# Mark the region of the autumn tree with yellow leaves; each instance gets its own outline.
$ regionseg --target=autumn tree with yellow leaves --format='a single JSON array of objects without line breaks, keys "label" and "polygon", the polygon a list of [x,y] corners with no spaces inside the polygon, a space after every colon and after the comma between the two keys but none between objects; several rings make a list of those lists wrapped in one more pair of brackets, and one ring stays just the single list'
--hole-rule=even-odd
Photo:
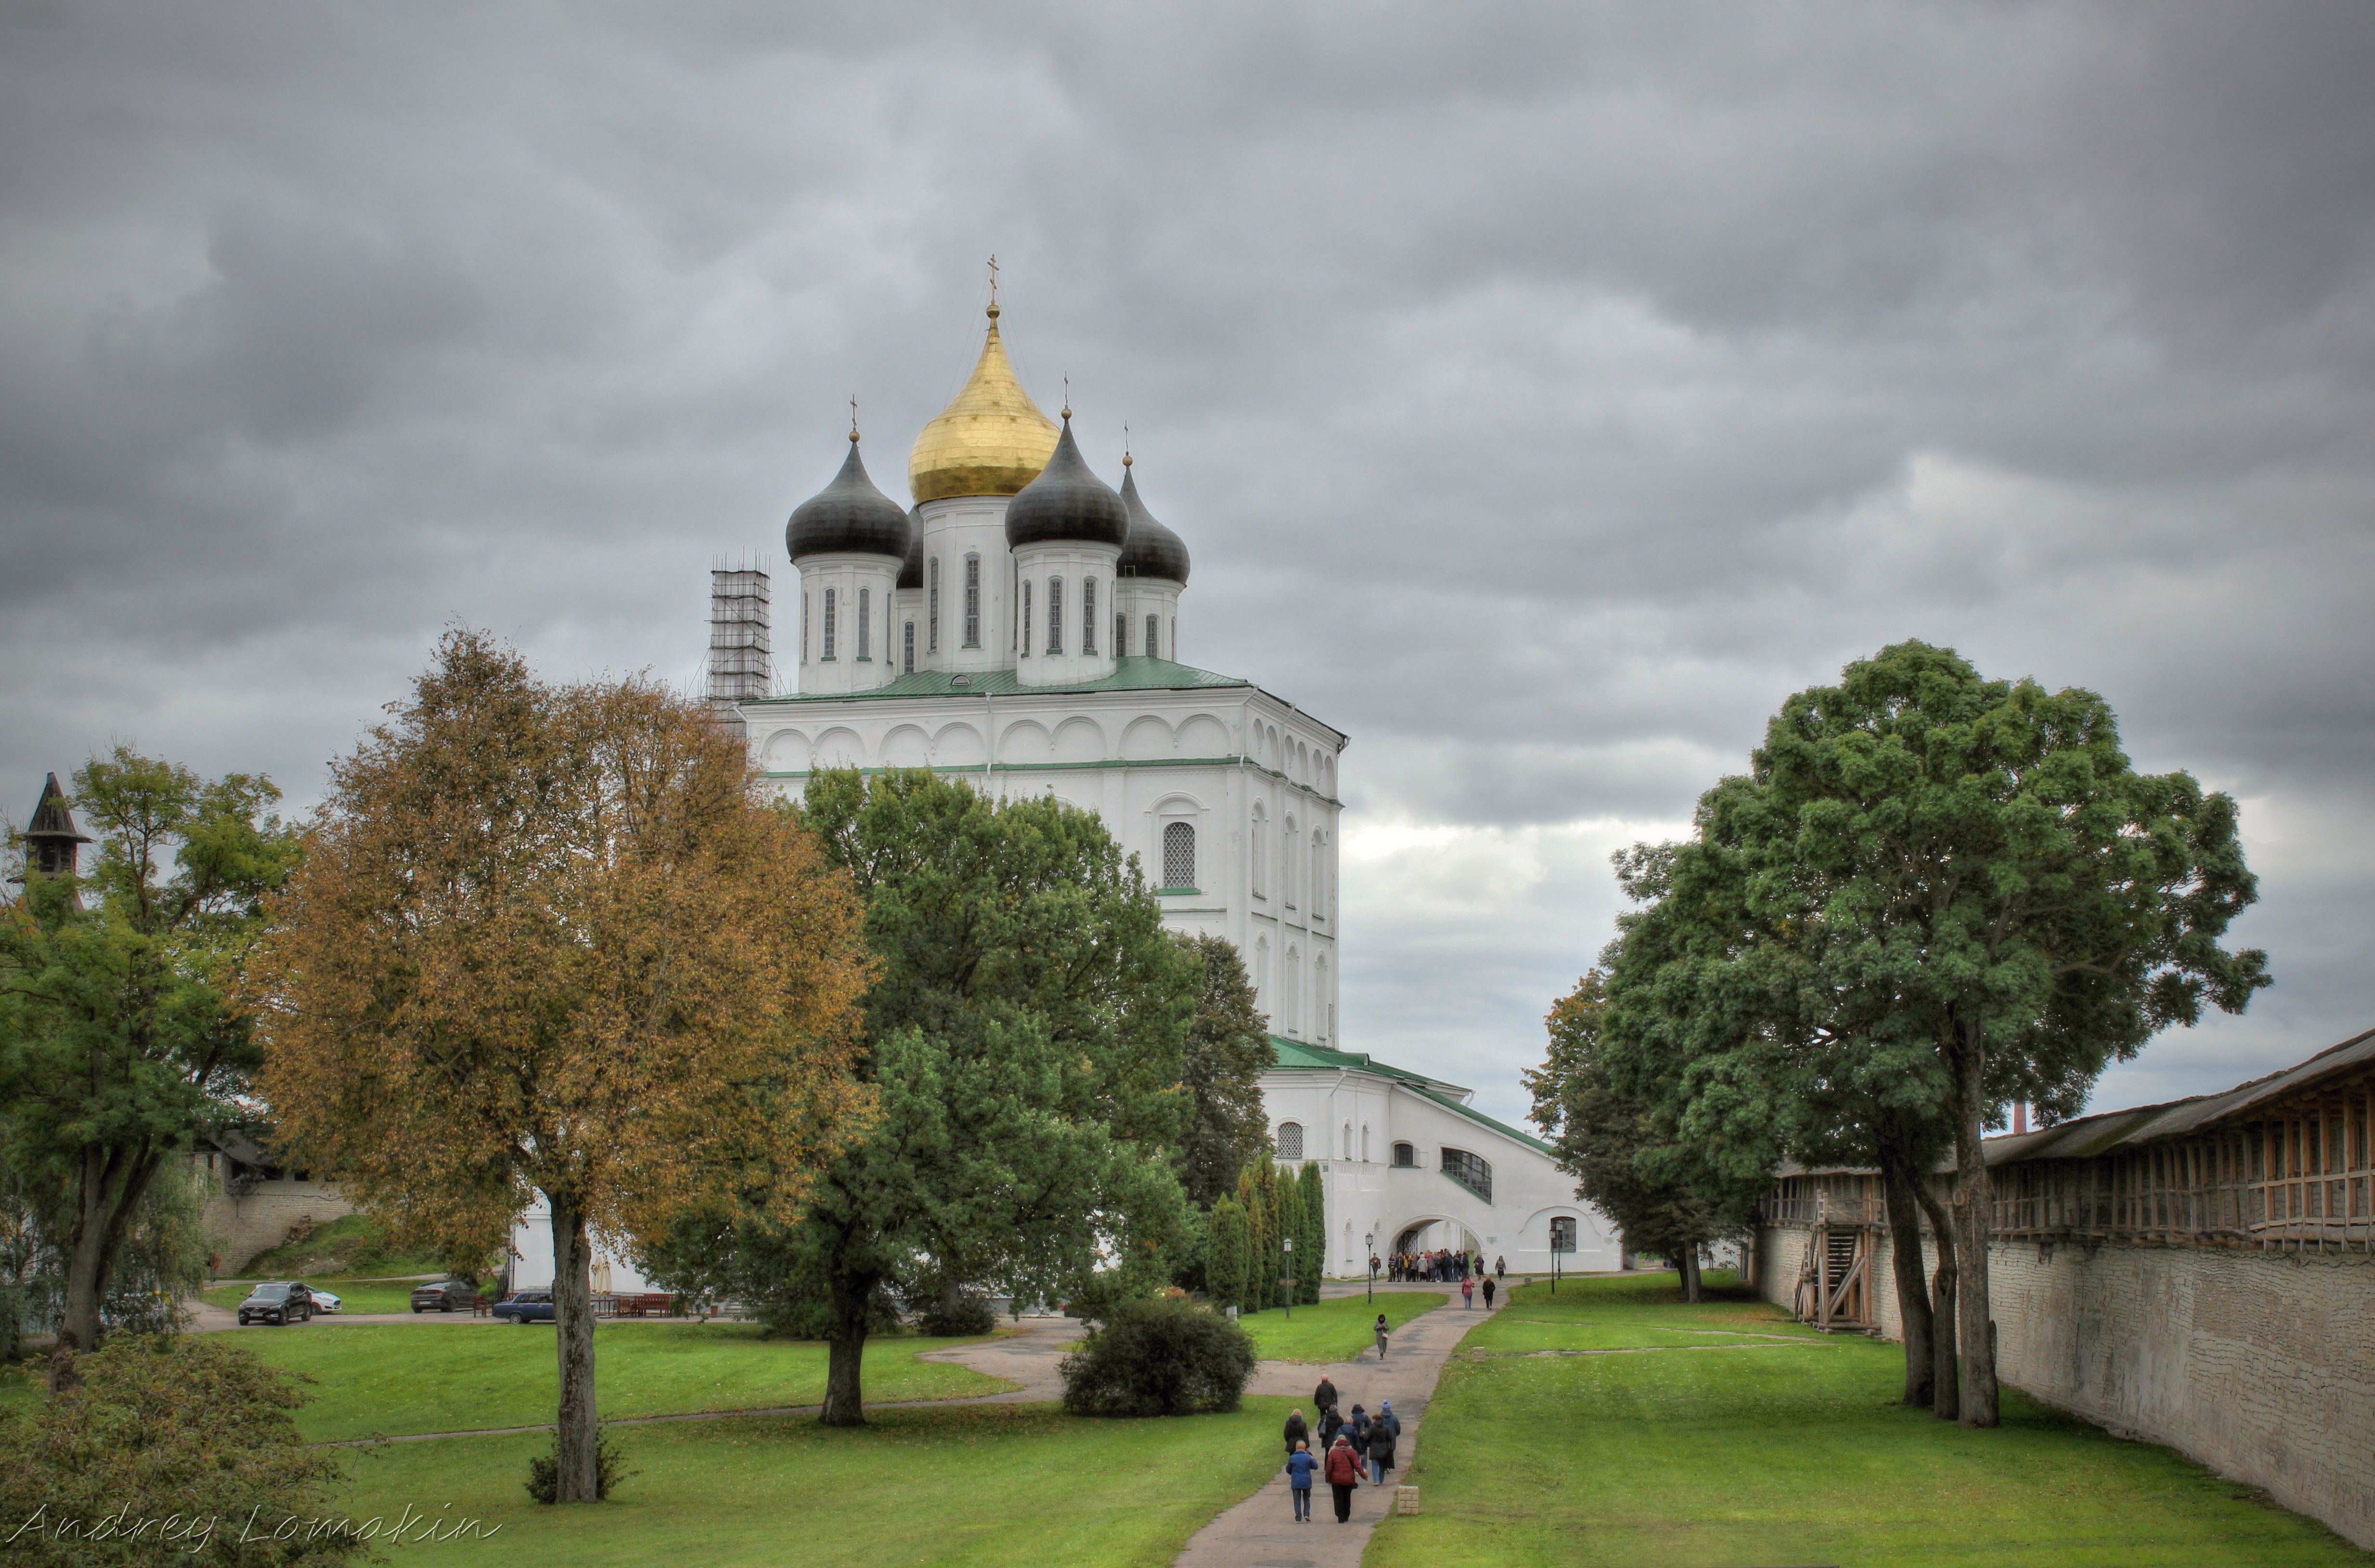
[{"label": "autumn tree with yellow leaves", "polygon": [[798,1214],[814,1172],[862,1127],[871,1099],[852,1070],[860,1001],[873,975],[851,881],[791,815],[756,802],[746,748],[699,704],[643,681],[544,684],[514,652],[467,630],[446,634],[412,697],[337,769],[303,866],[280,894],[248,986],[266,1050],[261,1080],[288,1153],[326,1173],[407,1238],[456,1254],[494,1252],[537,1193],[552,1213],[560,1378],[558,1500],[595,1502],[597,1442],[589,1237],[646,1234],[725,1195],[765,1191],[786,1222]]}]

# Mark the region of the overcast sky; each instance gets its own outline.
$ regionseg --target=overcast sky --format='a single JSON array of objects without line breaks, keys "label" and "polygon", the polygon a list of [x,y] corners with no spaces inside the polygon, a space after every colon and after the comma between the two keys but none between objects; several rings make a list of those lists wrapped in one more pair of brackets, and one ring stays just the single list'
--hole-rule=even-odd
[{"label": "overcast sky", "polygon": [[1696,795],[1743,761],[1783,697],[1896,639],[1953,643],[1990,672],[2104,692],[2139,763],[2236,793],[2263,898],[2236,936],[2270,950],[2277,983],[2245,1016],[2164,1038],[2101,1084],[2097,1109],[2228,1087],[2375,1024],[2375,9],[2363,5],[978,6],[0,2],[0,796],[21,820],[44,773],[124,740],[211,771],[267,770],[301,808],[452,623],[495,630],[556,678],[637,670],[697,680],[713,558],[780,560],[784,514],[832,476],[854,393],[878,481],[902,495],[906,446],[970,368],[993,251],[1017,371],[1051,410],[1069,374],[1084,451],[1111,482],[1128,422],[1146,500],[1195,553],[1181,635],[1188,662],[1250,678],[1347,732],[1342,1043],[1477,1086],[1480,1106],[1515,1120],[1545,1012],[1612,932],[1611,850],[1682,831]]}]

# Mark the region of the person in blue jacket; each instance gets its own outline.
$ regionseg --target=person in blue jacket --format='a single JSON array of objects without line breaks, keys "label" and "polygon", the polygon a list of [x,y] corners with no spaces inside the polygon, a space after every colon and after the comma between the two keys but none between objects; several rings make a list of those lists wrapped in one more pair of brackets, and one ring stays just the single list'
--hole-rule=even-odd
[{"label": "person in blue jacket", "polygon": [[1286,1466],[1296,1522],[1311,1522],[1311,1492],[1314,1476],[1318,1468],[1318,1463],[1306,1444],[1297,1444],[1295,1451],[1289,1456]]}]

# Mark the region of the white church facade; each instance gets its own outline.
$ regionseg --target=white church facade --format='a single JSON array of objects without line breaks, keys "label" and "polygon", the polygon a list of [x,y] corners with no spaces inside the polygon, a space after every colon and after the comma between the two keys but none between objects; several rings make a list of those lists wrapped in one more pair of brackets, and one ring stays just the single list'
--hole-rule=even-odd
[{"label": "white church facade", "polygon": [[[1328,1191],[1330,1276],[1363,1275],[1368,1253],[1467,1246],[1527,1272],[1551,1269],[1554,1234],[1566,1267],[1616,1268],[1618,1245],[1536,1139],[1473,1111],[1469,1090],[1345,1052],[1339,1037],[1339,768],[1347,736],[1249,680],[1213,673],[1181,659],[1188,549],[1144,505],[1128,455],[1118,491],[1090,471],[1069,428],[1046,418],[1020,385],[1005,352],[994,302],[983,351],[963,390],[916,438],[907,468],[912,508],[886,497],[867,473],[856,429],[837,477],[791,514],[786,546],[798,580],[788,604],[798,646],[774,649],[768,578],[752,571],[714,572],[710,697],[741,725],[766,783],[791,796],[819,770],[929,768],[998,797],[1052,796],[1098,815],[1152,884],[1170,929],[1223,936],[1239,949],[1276,1041],[1277,1065],[1260,1080],[1280,1158],[1320,1162]],[[549,1278],[549,1241],[530,1214],[514,1238],[523,1279]],[[795,690],[773,690],[778,662],[796,671]],[[620,1291],[639,1288],[614,1258]]]}]

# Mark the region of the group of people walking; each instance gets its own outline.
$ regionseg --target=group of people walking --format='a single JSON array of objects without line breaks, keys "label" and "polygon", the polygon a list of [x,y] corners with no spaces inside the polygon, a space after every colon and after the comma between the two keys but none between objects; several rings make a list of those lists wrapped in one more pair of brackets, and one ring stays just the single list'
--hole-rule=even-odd
[{"label": "group of people walking", "polygon": [[[1391,1254],[1385,1261],[1385,1278],[1389,1281],[1418,1281],[1448,1283],[1483,1278],[1487,1273],[1481,1253],[1447,1250]],[[1506,1258],[1497,1256],[1490,1272],[1495,1276],[1506,1276]]]},{"label": "group of people walking", "polygon": [[[1297,1408],[1284,1424],[1287,1471],[1296,1522],[1311,1522],[1314,1482],[1324,1481],[1331,1491],[1336,1522],[1350,1522],[1353,1493],[1362,1484],[1383,1486],[1395,1466],[1395,1447],[1402,1427],[1388,1400],[1383,1400],[1374,1417],[1356,1402],[1347,1414],[1340,1409],[1340,1396],[1331,1380],[1323,1375],[1312,1397],[1318,1415],[1316,1431]],[[1384,1337],[1383,1317],[1379,1318],[1381,1349]]]}]

